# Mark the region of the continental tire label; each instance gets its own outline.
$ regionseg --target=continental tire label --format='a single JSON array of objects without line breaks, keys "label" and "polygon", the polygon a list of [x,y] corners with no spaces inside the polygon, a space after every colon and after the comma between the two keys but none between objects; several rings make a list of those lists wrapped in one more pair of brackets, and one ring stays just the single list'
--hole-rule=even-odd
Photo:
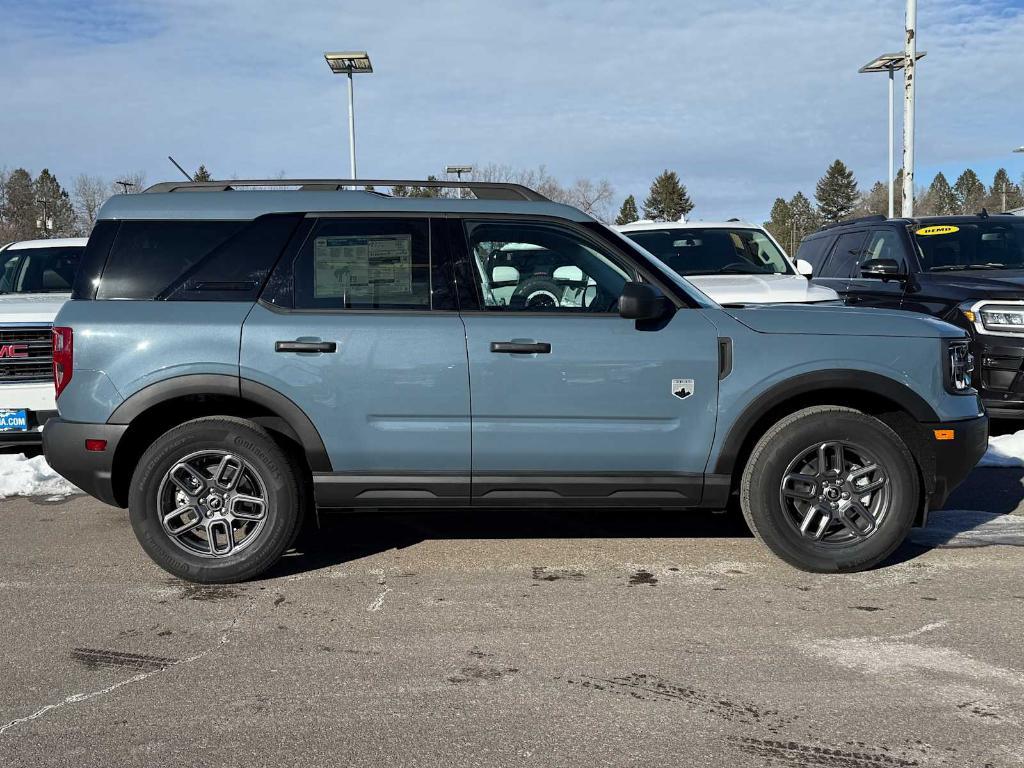
[{"label": "continental tire label", "polygon": [[914,233],[919,236],[928,236],[952,234],[959,231],[959,227],[951,225],[934,225],[921,228]]}]

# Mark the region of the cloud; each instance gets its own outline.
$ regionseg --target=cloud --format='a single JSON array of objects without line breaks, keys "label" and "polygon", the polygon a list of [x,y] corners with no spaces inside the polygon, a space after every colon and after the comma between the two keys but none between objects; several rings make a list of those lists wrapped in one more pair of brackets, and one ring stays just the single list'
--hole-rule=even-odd
[{"label": "cloud", "polygon": [[[144,168],[150,180],[175,177],[167,153],[192,168],[203,162],[217,175],[264,176],[282,169],[295,176],[347,176],[346,105],[342,78],[329,75],[322,51],[353,47],[370,50],[376,72],[356,79],[358,145],[361,176],[420,177],[455,162],[539,165],[564,179],[606,176],[623,196],[643,196],[651,178],[666,167],[679,170],[702,217],[765,218],[775,196],[813,190],[814,181],[837,156],[849,163],[865,187],[885,174],[885,77],[857,75],[857,68],[877,54],[902,47],[903,4],[877,0],[852,3],[818,0],[764,2],[602,2],[522,0],[516,3],[458,1],[339,3],[256,0],[157,0],[144,6],[117,0],[35,3],[0,0],[7,29],[0,48],[4,85],[0,124],[0,165],[48,166],[66,180],[80,171],[108,175]],[[1007,150],[1023,142],[1024,102],[1016,96],[1024,13],[1019,3],[934,0],[920,10],[919,47],[929,51],[919,73],[918,179],[935,170],[1006,165],[1018,176]]]}]

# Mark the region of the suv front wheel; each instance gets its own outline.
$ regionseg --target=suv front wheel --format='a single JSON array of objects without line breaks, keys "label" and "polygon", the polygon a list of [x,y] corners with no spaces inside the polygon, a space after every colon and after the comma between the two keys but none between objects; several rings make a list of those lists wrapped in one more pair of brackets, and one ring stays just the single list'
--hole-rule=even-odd
[{"label": "suv front wheel", "polygon": [[915,461],[901,438],[880,420],[853,409],[836,406],[816,406],[793,413],[772,426],[757,443],[744,470],[740,491],[741,508],[751,530],[779,557],[802,570],[814,572],[851,572],[871,568],[892,554],[907,536],[916,515],[920,492]]},{"label": "suv front wheel", "polygon": [[204,583],[227,583],[251,579],[272,566],[293,542],[301,524],[304,501],[297,470],[267,432],[252,422],[232,417],[210,417],[187,422],[160,436],[143,455],[133,476],[129,504],[131,524],[142,547],[161,567],[181,579]]}]

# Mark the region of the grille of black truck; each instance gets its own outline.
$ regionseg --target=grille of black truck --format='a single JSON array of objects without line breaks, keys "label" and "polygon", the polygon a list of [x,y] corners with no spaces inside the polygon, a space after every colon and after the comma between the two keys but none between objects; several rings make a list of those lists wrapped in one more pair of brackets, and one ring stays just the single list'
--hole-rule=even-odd
[{"label": "grille of black truck", "polygon": [[35,324],[31,325],[0,325],[0,383],[25,383],[42,382],[52,380],[52,334],[50,325]]}]

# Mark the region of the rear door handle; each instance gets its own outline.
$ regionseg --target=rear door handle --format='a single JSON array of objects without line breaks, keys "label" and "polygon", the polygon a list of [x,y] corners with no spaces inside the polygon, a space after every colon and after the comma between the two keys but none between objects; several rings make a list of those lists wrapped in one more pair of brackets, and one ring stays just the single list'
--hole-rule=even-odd
[{"label": "rear door handle", "polygon": [[337,351],[337,342],[315,342],[293,341],[275,341],[275,352],[286,353],[333,353]]},{"label": "rear door handle", "polygon": [[544,342],[526,343],[528,342],[490,342],[490,352],[495,353],[528,354],[547,354],[551,352],[551,344]]}]

